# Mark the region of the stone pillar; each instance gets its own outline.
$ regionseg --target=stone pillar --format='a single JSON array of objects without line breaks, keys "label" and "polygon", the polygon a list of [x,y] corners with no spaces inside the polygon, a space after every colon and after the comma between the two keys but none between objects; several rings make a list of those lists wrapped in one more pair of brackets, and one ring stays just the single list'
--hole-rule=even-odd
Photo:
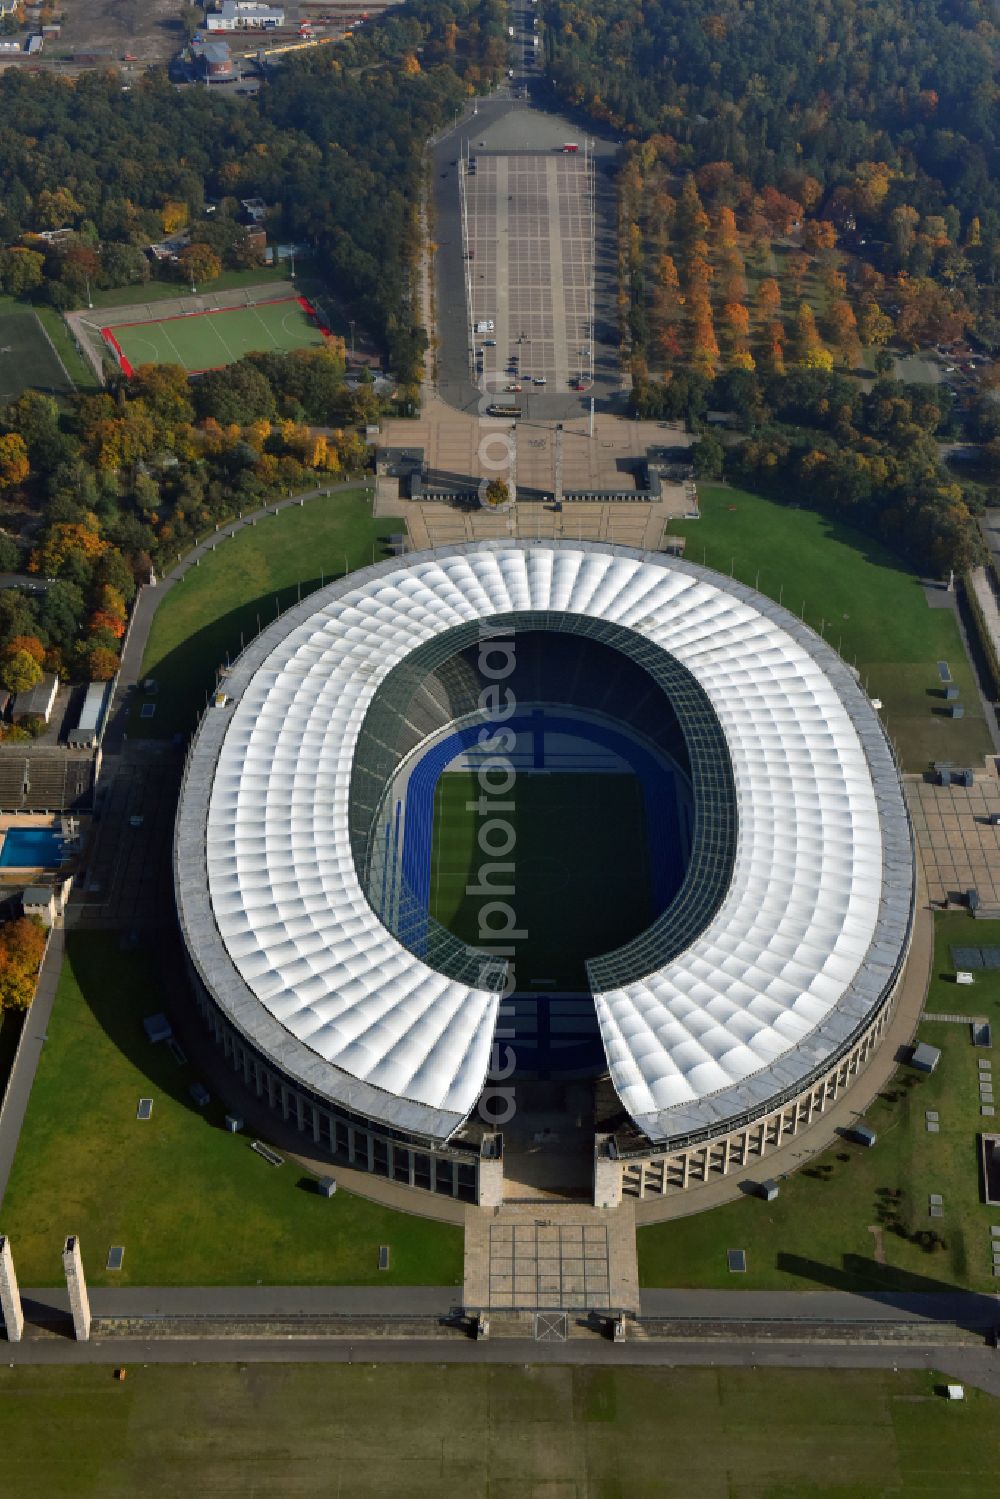
[{"label": "stone pillar", "polygon": [[19,1342],[23,1335],[24,1320],[20,1293],[13,1264],[9,1240],[0,1234],[0,1306],[5,1324],[7,1341],[12,1342]]},{"label": "stone pillar", "polygon": [[86,1341],[90,1338],[91,1315],[78,1237],[73,1235],[66,1238],[63,1254],[63,1263],[74,1327],[74,1334],[77,1340]]},{"label": "stone pillar", "polygon": [[[622,1164],[617,1155],[613,1134],[595,1134],[594,1153],[594,1172],[593,1203],[597,1208],[617,1208],[622,1202]],[[643,1192],[643,1168],[640,1163],[640,1196]]]},{"label": "stone pillar", "polygon": [[[503,1133],[484,1134],[481,1143],[477,1174],[477,1205],[484,1207],[499,1207],[503,1204],[504,1185],[503,1162]],[[458,1173],[456,1162],[455,1173],[456,1181]]]}]

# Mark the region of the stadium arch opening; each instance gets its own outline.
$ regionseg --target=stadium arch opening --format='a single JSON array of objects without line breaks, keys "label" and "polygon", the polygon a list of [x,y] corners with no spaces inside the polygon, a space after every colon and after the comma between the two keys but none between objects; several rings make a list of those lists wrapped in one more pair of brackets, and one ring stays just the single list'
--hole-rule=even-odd
[{"label": "stadium arch opening", "polygon": [[[673,1193],[750,1163],[811,1123],[859,1073],[883,1034],[909,945],[915,884],[912,840],[892,751],[853,671],[795,617],[746,587],[676,558],[587,543],[498,541],[445,548],[380,564],[323,589],[268,627],[231,668],[189,751],[175,834],[175,892],[200,1008],[235,1070],[319,1150],[396,1181],[482,1203],[502,1201],[505,1176],[530,1189],[556,1186],[609,1206],[626,1194]],[[510,907],[528,934],[509,945],[483,940],[482,908],[467,892],[483,851],[470,801],[500,732],[513,785],[508,812],[516,844]],[[499,1131],[483,1103],[498,1075],[515,1078],[516,1117]],[[512,664],[501,696],[481,660],[483,640],[509,643]],[[525,1177],[510,1148],[518,1141],[536,1174]],[[484,862],[505,862],[503,838]]]}]

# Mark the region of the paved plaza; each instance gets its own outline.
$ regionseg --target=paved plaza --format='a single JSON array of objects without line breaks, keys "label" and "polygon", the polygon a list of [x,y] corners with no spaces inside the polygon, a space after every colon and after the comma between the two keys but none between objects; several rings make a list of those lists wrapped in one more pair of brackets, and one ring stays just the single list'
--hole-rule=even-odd
[{"label": "paved plaza", "polygon": [[570,380],[591,383],[593,311],[593,199],[589,156],[549,151],[536,154],[476,155],[464,174],[468,293],[471,301],[470,324],[493,321],[496,330],[475,336],[480,388],[503,397],[507,384],[520,383],[526,391],[532,383],[567,390]]},{"label": "paved plaza", "polygon": [[977,889],[982,907],[1000,909],[1000,828],[989,823],[991,814],[1000,813],[1000,788],[995,757],[990,756],[983,767],[977,767],[973,787],[939,786],[918,775],[905,776],[905,786],[915,837],[926,880],[927,893],[931,903],[958,902],[969,888]]},{"label": "paved plaza", "polygon": [[611,1212],[587,1206],[539,1201],[505,1205],[501,1210],[469,1209],[466,1220],[464,1301],[467,1307],[497,1310],[638,1310],[639,1298],[633,1205],[628,1202]]}]

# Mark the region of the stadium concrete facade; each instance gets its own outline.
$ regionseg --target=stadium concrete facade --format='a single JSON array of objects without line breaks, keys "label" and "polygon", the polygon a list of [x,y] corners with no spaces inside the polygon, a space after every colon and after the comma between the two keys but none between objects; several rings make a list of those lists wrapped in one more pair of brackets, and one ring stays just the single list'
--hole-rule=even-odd
[{"label": "stadium concrete facade", "polygon": [[[497,541],[439,549],[372,566],[314,594],[269,626],[226,673],[189,751],[175,831],[175,884],[180,920],[202,1012],[232,1066],[322,1152],[401,1183],[486,1204],[503,1200],[503,1139],[483,1104],[497,1073],[508,961],[496,946],[468,944],[434,920],[399,831],[404,787],[434,746],[438,774],[477,730],[494,735],[506,717],[495,671],[474,668],[476,643],[527,640],[570,640],[620,662],[624,682],[637,670],[657,690],[643,751],[671,762],[692,812],[681,882],[645,928],[585,963],[604,1059],[594,1091],[616,1103],[595,1109],[593,1200],[611,1207],[622,1195],[677,1192],[764,1154],[813,1120],[861,1071],[883,1033],[908,949],[914,906],[914,850],[898,772],[878,718],[850,667],[792,614],[741,584],[676,558],[589,543]],[[577,689],[553,688],[538,667],[536,695],[571,702],[589,724],[609,715]]]}]

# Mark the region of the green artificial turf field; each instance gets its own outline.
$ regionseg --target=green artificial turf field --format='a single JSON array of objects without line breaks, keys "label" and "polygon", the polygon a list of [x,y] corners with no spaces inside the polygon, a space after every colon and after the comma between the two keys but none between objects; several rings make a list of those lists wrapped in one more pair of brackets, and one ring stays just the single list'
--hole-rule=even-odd
[{"label": "green artificial turf field", "polygon": [[[977,766],[992,747],[981,704],[955,616],[949,608],[930,608],[919,580],[905,562],[866,535],[807,509],[797,509],[734,488],[699,484],[700,521],[670,522],[670,530],[686,535],[686,557],[751,584],[803,618],[851,663],[855,661],[870,694],[883,702],[882,716],[905,769],[920,770],[938,758]],[[964,719],[948,718],[936,661],[947,659],[965,707]]]},{"label": "green artificial turf field", "polygon": [[0,406],[17,399],[25,389],[35,388],[58,395],[74,391],[73,381],[56,353],[37,315],[32,310],[0,311]]},{"label": "green artificial turf field", "polygon": [[[561,774],[520,772],[510,795],[515,810],[493,813],[511,822],[516,832],[514,893],[507,898],[526,937],[516,941],[515,970],[519,987],[578,989],[587,982],[582,960],[610,951],[642,930],[651,918],[645,812],[641,784],[633,775],[574,773]],[[436,788],[431,871],[431,915],[472,946],[490,941],[479,932],[480,911],[493,895],[468,895],[466,886],[477,884],[478,872],[496,856],[483,854],[477,842],[484,819],[467,805],[480,795],[477,777],[466,771],[442,775]]]},{"label": "green artificial turf field", "polygon": [[[145,946],[124,952],[115,933],[71,931],[56,1000],[0,1217],[3,1232],[11,1237],[22,1286],[61,1284],[61,1247],[67,1233],[79,1234],[87,1277],[93,1285],[390,1284],[460,1284],[462,1275],[462,1228],[400,1213],[341,1190],[329,1202],[310,1189],[313,1181],[291,1159],[275,1169],[250,1150],[247,1134],[229,1134],[223,1126],[224,1107],[217,1097],[200,1110],[187,1092],[200,1075],[190,1062],[180,1066],[165,1046],[146,1041],[142,1018],[165,1007],[162,973],[181,961],[178,952]],[[126,1248],[121,1272],[108,1272],[104,1265],[112,1243]],[[135,1117],[140,1097],[153,1099],[152,1117],[144,1123]],[[391,1269],[378,1271],[378,1247],[391,1247]]]},{"label": "green artificial turf field", "polygon": [[927,1499],[981,1499],[995,1486],[1000,1451],[997,1401],[969,1386],[961,1404],[941,1398],[945,1378],[930,1371],[700,1368],[660,1369],[438,1364],[357,1366],[297,1363],[290,1347],[286,1363],[143,1365],[140,1354],[119,1383],[109,1365],[0,1368],[0,1443],[4,1499],[128,1499],[185,1495],[288,1499],[579,1499],[876,1499],[919,1494]]},{"label": "green artificial turf field", "polygon": [[133,368],[144,363],[178,364],[191,374],[231,364],[250,352],[278,350],[282,352],[324,344],[324,335],[294,297],[275,301],[205,313],[195,313],[146,322],[114,325],[111,330],[124,357]]}]

